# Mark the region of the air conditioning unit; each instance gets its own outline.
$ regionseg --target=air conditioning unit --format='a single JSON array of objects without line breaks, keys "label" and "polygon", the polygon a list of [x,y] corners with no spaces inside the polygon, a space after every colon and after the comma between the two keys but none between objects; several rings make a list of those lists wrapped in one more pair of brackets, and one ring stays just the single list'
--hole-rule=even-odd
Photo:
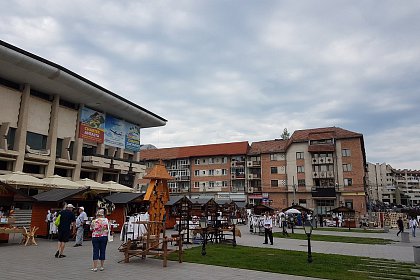
[{"label": "air conditioning unit", "polygon": [[236,179],[236,175],[235,174],[231,174],[231,178],[234,179]]},{"label": "air conditioning unit", "polygon": [[319,173],[317,172],[313,172],[312,176],[314,177],[312,178],[318,178],[319,177]]},{"label": "air conditioning unit", "polygon": [[326,178],[326,174],[327,175],[325,171],[324,172],[320,172],[320,177],[322,178]]},{"label": "air conditioning unit", "polygon": [[248,189],[248,193],[253,193],[254,192],[254,188],[252,187],[248,187],[247,191]]},{"label": "air conditioning unit", "polygon": [[236,161],[232,161],[231,164],[232,167],[236,167]]},{"label": "air conditioning unit", "polygon": [[239,190],[235,187],[232,187],[232,192],[237,192]]},{"label": "air conditioning unit", "polygon": [[319,160],[318,160],[320,164],[325,163],[325,158],[319,158]]},{"label": "air conditioning unit", "polygon": [[253,162],[251,161],[247,161],[247,165],[248,167],[252,167],[253,166]]},{"label": "air conditioning unit", "polygon": [[333,162],[333,158],[331,157],[327,157],[326,160],[327,163],[332,163]]},{"label": "air conditioning unit", "polygon": [[319,163],[318,158],[313,158],[312,160],[312,164],[318,164]]},{"label": "air conditioning unit", "polygon": [[248,174],[248,179],[253,179],[253,174]]},{"label": "air conditioning unit", "polygon": [[334,177],[334,172],[330,171],[327,172],[327,177],[330,178]]}]

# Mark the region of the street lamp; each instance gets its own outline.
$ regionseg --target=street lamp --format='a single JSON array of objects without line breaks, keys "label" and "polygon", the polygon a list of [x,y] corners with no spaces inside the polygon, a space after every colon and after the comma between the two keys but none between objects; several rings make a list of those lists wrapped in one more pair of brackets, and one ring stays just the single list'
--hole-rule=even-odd
[{"label": "street lamp", "polygon": [[207,219],[206,217],[202,217],[199,222],[201,230],[202,230],[203,240],[202,245],[202,249],[201,253],[203,257],[204,256],[206,255],[206,243],[207,235],[206,237],[207,229]]},{"label": "street lamp", "polygon": [[310,263],[312,262],[312,258],[311,247],[310,240],[313,228],[312,225],[311,221],[307,220],[306,220],[304,224],[304,229],[306,236],[307,234],[308,244],[308,260],[307,258],[308,263]]},{"label": "street lamp", "polygon": [[232,231],[233,233],[233,242],[232,240],[233,247],[236,247],[236,237],[235,232],[236,232],[235,228],[237,223],[237,219],[238,220],[236,216],[231,216],[231,223],[233,227]]}]

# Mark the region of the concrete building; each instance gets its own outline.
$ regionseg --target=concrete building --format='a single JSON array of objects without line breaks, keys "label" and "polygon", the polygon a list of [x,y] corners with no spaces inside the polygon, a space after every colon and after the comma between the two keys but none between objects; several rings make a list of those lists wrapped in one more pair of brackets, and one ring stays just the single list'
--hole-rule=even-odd
[{"label": "concrete building", "polygon": [[380,164],[378,163],[375,164],[367,162],[367,194],[369,199],[373,202],[379,201],[380,202],[392,203],[396,203],[395,190],[395,179],[393,175],[393,168],[389,164],[383,163]]},{"label": "concrete building", "polygon": [[166,125],[165,119],[131,102],[79,75],[59,65],[0,40],[0,174],[6,174],[15,171],[22,171],[41,178],[55,174],[75,180],[82,178],[89,178],[100,182],[113,180],[132,187],[144,171],[146,167],[140,163],[140,129]]},{"label": "concrete building", "polygon": [[420,170],[394,169],[393,174],[395,182],[395,190],[396,204],[400,204],[408,206],[416,206],[420,204]]},{"label": "concrete building", "polygon": [[[252,143],[249,147],[248,142],[231,143],[161,149],[143,151],[141,157],[150,168],[157,160],[163,160],[171,173],[176,179],[169,183],[172,192],[212,194],[216,196],[221,196],[242,194],[247,197],[249,203],[255,204],[264,203],[277,208],[284,208],[294,203],[313,209],[319,214],[326,214],[328,210],[343,205],[353,208],[362,214],[366,213],[365,176],[365,156],[363,135],[335,127],[295,131],[289,140],[271,140]],[[146,181],[140,181],[144,186]]]}]

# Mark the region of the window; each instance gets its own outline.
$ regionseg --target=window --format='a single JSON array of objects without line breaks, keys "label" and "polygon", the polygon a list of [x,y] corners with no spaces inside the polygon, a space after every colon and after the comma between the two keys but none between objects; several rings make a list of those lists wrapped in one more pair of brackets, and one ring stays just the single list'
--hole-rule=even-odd
[{"label": "window", "polygon": [[345,202],[345,206],[348,208],[353,209],[353,200],[346,200]]},{"label": "window", "polygon": [[199,188],[199,182],[194,182],[194,188]]},{"label": "window", "polygon": [[222,163],[227,163],[227,157],[223,157],[222,159]]},{"label": "window", "polygon": [[209,164],[211,164],[215,163],[215,158],[209,158]]},{"label": "window", "polygon": [[9,150],[13,150],[14,149],[14,145],[16,130],[16,128],[9,127],[8,135],[7,136],[7,140],[8,148]]},{"label": "window", "polygon": [[278,180],[271,180],[271,187],[278,187]]},{"label": "window", "polygon": [[199,159],[195,159],[194,163],[195,161],[195,165],[199,165],[200,164],[200,160]]},{"label": "window", "polygon": [[343,170],[344,172],[348,172],[352,171],[352,165],[350,164],[343,164]]},{"label": "window", "polygon": [[195,176],[199,176],[200,175],[200,171],[199,170],[195,170],[194,173]]},{"label": "window", "polygon": [[206,162],[205,158],[204,160],[203,158],[202,163],[205,164]]},{"label": "window", "polygon": [[278,174],[278,170],[277,167],[271,167],[271,174]]},{"label": "window", "polygon": [[345,157],[350,157],[351,155],[351,150],[349,149],[342,149],[342,156]]},{"label": "window", "polygon": [[345,178],[344,181],[344,186],[352,186],[352,179],[350,178]]},{"label": "window", "polygon": [[227,169],[222,169],[222,175],[227,175]]},{"label": "window", "polygon": [[209,170],[209,176],[214,176],[214,170]]},{"label": "window", "polygon": [[306,199],[299,199],[299,205],[304,206],[306,205]]},{"label": "window", "polygon": [[56,158],[60,158],[63,156],[61,155],[62,153],[63,139],[57,138],[56,149]]},{"label": "window", "polygon": [[298,179],[298,186],[300,186],[304,187],[306,185],[305,180],[306,179]]},{"label": "window", "polygon": [[304,159],[304,153],[302,152],[296,152],[296,159]]},{"label": "window", "polygon": [[223,187],[227,187],[228,186],[228,182],[227,181],[223,181],[222,184]]},{"label": "window", "polygon": [[284,160],[284,154],[280,153],[275,153],[277,154],[270,154],[270,160],[273,161],[277,161]]},{"label": "window", "polygon": [[304,170],[304,166],[297,166],[297,173],[304,173],[305,171]]},{"label": "window", "polygon": [[214,188],[215,184],[215,182],[214,181],[210,181],[209,184],[209,188]]},{"label": "window", "polygon": [[31,149],[40,150],[44,150],[46,149],[47,141],[47,136],[31,132],[27,132],[26,143]]}]

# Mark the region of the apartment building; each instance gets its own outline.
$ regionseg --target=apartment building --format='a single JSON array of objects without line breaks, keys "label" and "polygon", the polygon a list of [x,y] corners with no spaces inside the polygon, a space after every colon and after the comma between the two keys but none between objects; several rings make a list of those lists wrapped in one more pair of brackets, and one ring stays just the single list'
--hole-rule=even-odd
[{"label": "apartment building", "polygon": [[386,204],[400,204],[408,206],[415,206],[420,204],[420,170],[400,169],[395,169],[390,165],[385,163],[379,164],[367,163],[367,182],[368,196],[369,200],[382,202]]},{"label": "apartment building", "polygon": [[380,164],[378,163],[373,164],[368,162],[367,165],[367,193],[369,201],[375,202],[396,203],[395,190],[396,192],[394,173],[393,168],[389,164],[383,163]]},{"label": "apartment building", "polygon": [[[206,145],[147,150],[141,151],[140,159],[145,162],[147,167],[150,168],[157,162],[162,160],[171,176],[175,179],[167,183],[172,193],[210,194],[222,198],[231,198],[235,197],[237,201],[244,201],[246,198],[246,178],[245,173],[246,157],[249,147],[248,142],[237,142],[233,143],[229,143]],[[147,180],[139,180],[140,188],[143,189],[147,186]]]},{"label": "apartment building", "polygon": [[75,180],[88,177],[99,182],[112,180],[132,187],[136,181],[144,172],[145,166],[140,163],[140,129],[166,125],[165,119],[137,105],[59,65],[0,40],[0,174],[6,174],[15,171],[22,171],[41,178],[56,174]]},{"label": "apartment building", "polygon": [[[300,130],[294,132],[290,139],[284,140],[273,140],[254,142],[249,147],[248,142],[231,143],[149,150],[141,153],[141,158],[150,167],[158,160],[164,161],[169,171],[176,175],[180,170],[172,168],[177,161],[181,160],[191,165],[182,169],[183,174],[190,173],[190,178],[185,177],[184,181],[177,179],[169,183],[173,192],[186,192],[207,194],[222,195],[243,193],[247,198],[249,203],[255,204],[264,203],[276,208],[284,208],[293,204],[298,204],[313,209],[319,214],[325,214],[333,208],[343,205],[354,209],[362,213],[366,213],[365,176],[365,156],[363,135],[336,127]],[[144,186],[147,182],[140,181]]]}]

